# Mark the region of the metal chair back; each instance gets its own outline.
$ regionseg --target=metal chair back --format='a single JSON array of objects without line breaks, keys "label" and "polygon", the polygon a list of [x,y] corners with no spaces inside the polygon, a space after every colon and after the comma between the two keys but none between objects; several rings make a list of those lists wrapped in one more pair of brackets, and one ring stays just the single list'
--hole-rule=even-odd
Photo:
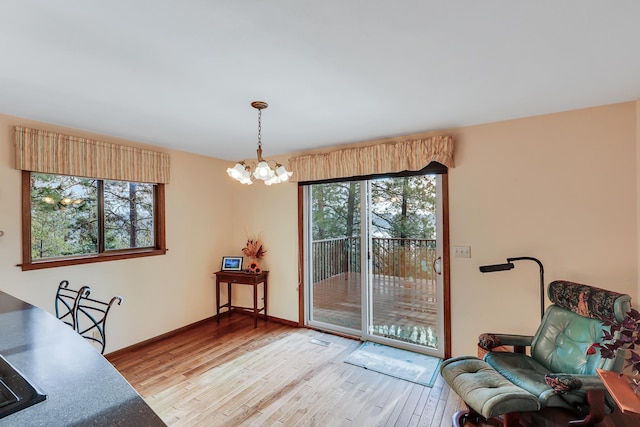
[{"label": "metal chair back", "polygon": [[57,290],[55,302],[55,309],[56,317],[76,331],[76,313],[78,302],[81,297],[88,297],[91,291],[90,286],[83,286],[78,290],[76,290],[69,288],[69,280],[64,280],[60,282]]},{"label": "metal chair back", "polygon": [[123,298],[119,296],[114,296],[109,302],[105,302],[90,298],[86,296],[81,295],[78,301],[75,316],[75,320],[77,328],[77,332],[86,339],[95,344],[103,355],[106,345],[106,322],[108,314],[114,303],[121,305]]}]

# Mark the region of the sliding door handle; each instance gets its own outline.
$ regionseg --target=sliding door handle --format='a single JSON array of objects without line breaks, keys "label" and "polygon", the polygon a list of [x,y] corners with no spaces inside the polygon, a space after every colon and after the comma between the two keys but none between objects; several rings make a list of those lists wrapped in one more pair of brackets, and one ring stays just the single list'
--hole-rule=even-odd
[{"label": "sliding door handle", "polygon": [[441,275],[442,273],[442,260],[441,256],[439,256],[435,259],[434,259],[432,267],[433,267],[433,271],[438,275]]}]

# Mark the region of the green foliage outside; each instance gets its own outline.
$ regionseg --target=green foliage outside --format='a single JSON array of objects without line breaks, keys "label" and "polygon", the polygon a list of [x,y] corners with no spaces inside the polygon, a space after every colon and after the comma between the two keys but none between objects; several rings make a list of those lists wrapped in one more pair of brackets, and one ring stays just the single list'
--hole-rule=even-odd
[{"label": "green foliage outside", "polygon": [[[372,219],[372,233],[374,237],[427,239],[435,239],[435,225],[436,191],[435,176],[431,175],[377,179],[371,181]],[[333,238],[354,237],[360,235],[360,183],[355,181],[312,185],[312,236],[314,241]]]},{"label": "green foliage outside", "polygon": [[312,186],[312,233],[314,241],[326,239],[358,236],[360,231],[360,182],[353,182],[318,184]]},{"label": "green foliage outside", "polygon": [[371,181],[373,234],[377,237],[405,238],[418,239],[435,239],[436,184],[434,175],[430,175],[380,179]]},{"label": "green foliage outside", "polygon": [[[153,206],[153,185],[115,181],[103,181],[78,177],[31,173],[31,251],[33,260],[98,253],[100,222],[98,216],[99,198],[104,199],[104,237],[106,250],[142,247],[152,247],[154,243]],[[100,191],[101,183],[103,188],[102,195]]]},{"label": "green foliage outside", "polygon": [[33,173],[31,177],[31,225],[32,259],[38,259],[65,256],[96,253],[98,248],[97,189],[97,180],[67,176],[40,174]]},{"label": "green foliage outside", "polygon": [[150,247],[154,245],[153,202],[153,185],[118,181],[105,181],[104,186],[105,212],[105,246],[106,250],[142,247]]}]

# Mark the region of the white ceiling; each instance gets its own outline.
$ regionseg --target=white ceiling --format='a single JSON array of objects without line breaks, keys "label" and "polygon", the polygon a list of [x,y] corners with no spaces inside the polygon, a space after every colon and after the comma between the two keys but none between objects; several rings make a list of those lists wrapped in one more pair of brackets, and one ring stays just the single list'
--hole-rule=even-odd
[{"label": "white ceiling", "polygon": [[270,103],[263,113],[262,139],[266,157],[301,150],[640,99],[640,0],[482,0],[321,0],[178,0],[0,0],[0,113],[17,116],[231,160],[254,157],[257,139],[257,112],[249,104],[256,99]]}]

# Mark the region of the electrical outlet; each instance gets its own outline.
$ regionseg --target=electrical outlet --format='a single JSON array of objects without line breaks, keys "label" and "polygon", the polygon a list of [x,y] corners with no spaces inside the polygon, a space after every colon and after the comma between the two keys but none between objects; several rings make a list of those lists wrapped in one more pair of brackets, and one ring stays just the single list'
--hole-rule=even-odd
[{"label": "electrical outlet", "polygon": [[97,340],[101,340],[101,336],[99,331],[97,330],[93,330],[92,334],[93,338]]},{"label": "electrical outlet", "polygon": [[454,246],[454,257],[459,258],[471,258],[471,250],[470,246]]}]

